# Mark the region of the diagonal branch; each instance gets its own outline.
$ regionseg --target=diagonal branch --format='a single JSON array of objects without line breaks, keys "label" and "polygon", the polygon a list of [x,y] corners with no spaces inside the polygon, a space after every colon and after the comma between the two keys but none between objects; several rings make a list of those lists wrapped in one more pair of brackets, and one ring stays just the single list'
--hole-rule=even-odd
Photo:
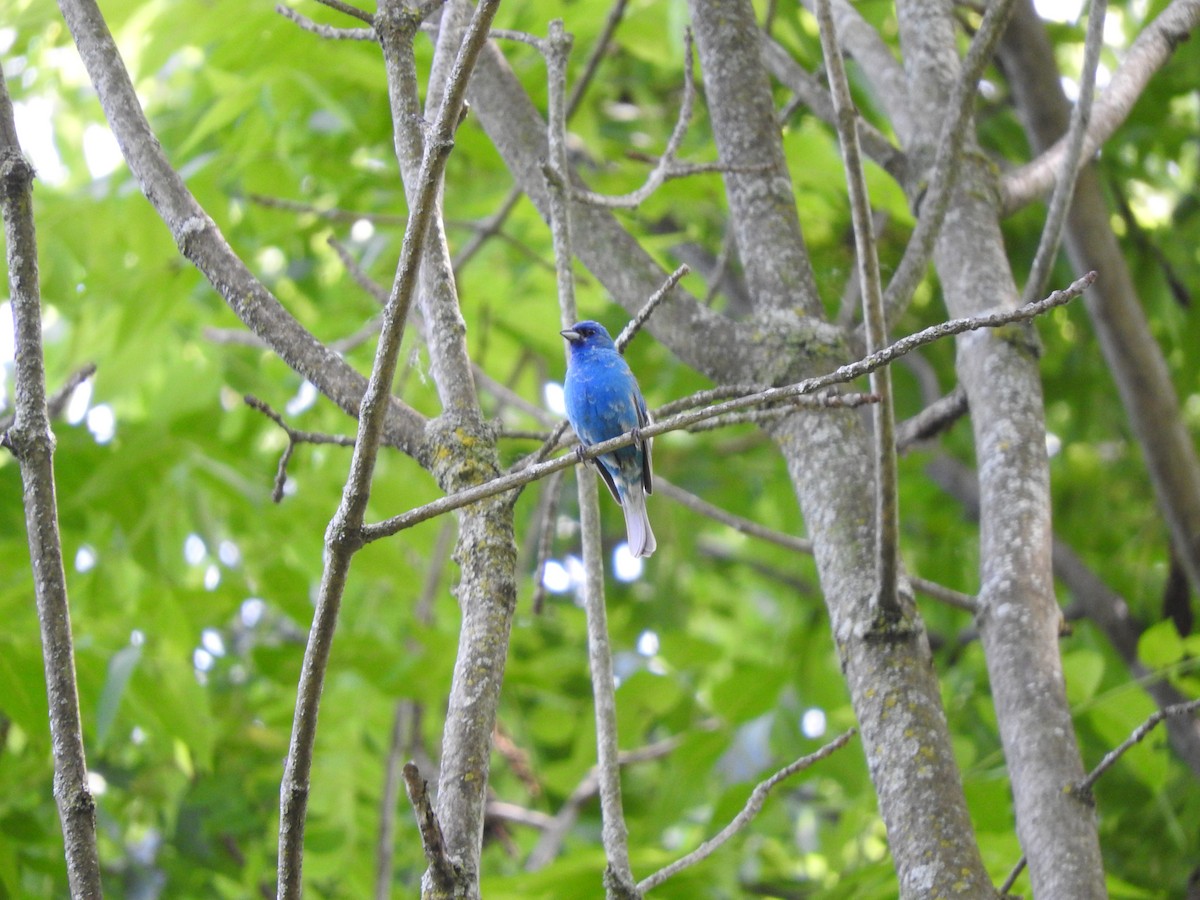
[{"label": "diagonal branch", "polygon": [[[1170,59],[1177,47],[1189,38],[1190,34],[1200,23],[1200,0],[1174,0],[1137,36],[1105,90],[1096,101],[1083,144],[1081,160],[1088,160],[1125,120],[1153,75]],[[1068,150],[1067,139],[1063,138],[1034,160],[1006,175],[1001,182],[1004,214],[1010,214],[1051,190]]]},{"label": "diagonal branch", "polygon": [[1080,79],[1080,91],[1072,116],[1066,140],[1067,151],[1063,157],[1057,182],[1051,200],[1037,251],[1022,296],[1023,302],[1028,302],[1040,295],[1049,277],[1050,271],[1059,248],[1075,188],[1076,178],[1082,158],[1084,140],[1091,115],[1097,69],[1103,42],[1107,0],[1091,0],[1083,64]]},{"label": "diagonal branch", "polygon": [[[357,416],[367,381],[339,356],[309,333],[250,271],[230,247],[215,222],[205,212],[166,157],[145,116],[119,52],[95,0],[59,0],[61,10],[125,160],[140,187],[167,226],[179,249],[205,276],[243,323],[294,369],[351,416]],[[386,441],[424,462],[432,451],[425,438],[423,416],[396,399],[389,401],[386,424]]]},{"label": "diagonal branch", "polygon": [[[651,438],[667,432],[687,428],[697,423],[723,414],[816,392],[832,385],[852,381],[924,345],[942,338],[982,328],[993,328],[1019,321],[1027,321],[1078,296],[1096,279],[1093,271],[1037,303],[1016,309],[1000,309],[993,312],[944,322],[898,340],[877,353],[843,366],[827,374],[720,403],[701,410],[683,413],[651,423],[638,431],[642,438]],[[522,486],[576,464],[616,450],[633,443],[633,434],[627,434],[590,446],[582,452],[528,466],[473,487],[457,492],[378,523],[365,525],[362,530],[363,541],[370,542],[394,534],[452,510]]]},{"label": "diagonal branch", "polygon": [[813,753],[798,759],[774,773],[755,787],[742,810],[715,836],[690,853],[648,877],[638,884],[638,890],[644,893],[656,887],[684,869],[711,856],[718,848],[746,827],[761,810],[770,792],[782,781],[826,758],[847,744],[858,731],[852,728]]},{"label": "diagonal branch", "polygon": [[393,287],[383,314],[383,323],[370,380],[363,398],[353,456],[342,499],[326,531],[325,565],[301,673],[290,745],[280,790],[279,899],[301,896],[304,827],[319,703],[338,613],[353,555],[362,545],[361,532],[375,464],[387,413],[403,332],[418,281],[422,254],[437,207],[441,179],[453,142],[453,135],[461,116],[467,81],[499,1],[484,0],[477,8],[458,52],[436,120],[427,137],[418,178],[410,195],[410,214]]},{"label": "diagonal branch", "polygon": [[963,156],[963,150],[981,76],[1003,34],[1014,5],[1014,0],[997,0],[989,5],[962,65],[962,69],[949,102],[951,113],[944,118],[928,184],[916,205],[920,215],[902,258],[885,291],[883,300],[889,324],[894,323],[909,303],[928,266],[953,195]]}]

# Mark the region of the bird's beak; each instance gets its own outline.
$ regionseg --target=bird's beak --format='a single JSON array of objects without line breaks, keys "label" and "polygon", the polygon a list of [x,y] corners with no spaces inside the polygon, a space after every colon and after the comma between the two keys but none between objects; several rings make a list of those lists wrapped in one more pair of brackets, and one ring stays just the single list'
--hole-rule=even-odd
[{"label": "bird's beak", "polygon": [[581,335],[577,331],[570,329],[560,331],[560,335],[562,336],[570,342],[574,342],[580,339]]}]

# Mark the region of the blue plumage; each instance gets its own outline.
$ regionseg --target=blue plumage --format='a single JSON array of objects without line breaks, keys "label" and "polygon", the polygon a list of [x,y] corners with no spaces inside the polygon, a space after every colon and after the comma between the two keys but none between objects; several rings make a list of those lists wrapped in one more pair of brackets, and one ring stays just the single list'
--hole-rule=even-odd
[{"label": "blue plumage", "polygon": [[[568,365],[564,388],[567,416],[582,445],[588,446],[608,440],[645,425],[649,422],[643,397],[628,364],[618,352],[610,335],[602,325],[593,321],[583,321],[560,333],[569,343]],[[631,555],[646,558],[657,548],[646,509],[646,495],[652,492],[650,440],[639,439],[629,446],[596,458],[596,467],[608,488],[623,510]]]}]

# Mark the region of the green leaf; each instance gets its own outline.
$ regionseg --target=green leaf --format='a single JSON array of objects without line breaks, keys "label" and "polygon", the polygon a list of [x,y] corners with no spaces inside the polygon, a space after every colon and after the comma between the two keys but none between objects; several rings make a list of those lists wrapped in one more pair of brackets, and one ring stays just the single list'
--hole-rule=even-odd
[{"label": "green leaf", "polygon": [[1183,659],[1187,651],[1184,643],[1172,621],[1164,620],[1146,629],[1139,638],[1138,647],[1138,656],[1146,665],[1153,669],[1168,668]]},{"label": "green leaf", "polygon": [[137,644],[125,647],[113,654],[108,665],[107,675],[96,710],[96,728],[98,749],[103,750],[107,742],[114,721],[130,679],[142,656],[142,646]]},{"label": "green leaf", "polygon": [[1100,652],[1088,649],[1078,649],[1063,655],[1063,668],[1068,700],[1072,706],[1082,705],[1093,698],[1101,682],[1105,669],[1104,657]]}]

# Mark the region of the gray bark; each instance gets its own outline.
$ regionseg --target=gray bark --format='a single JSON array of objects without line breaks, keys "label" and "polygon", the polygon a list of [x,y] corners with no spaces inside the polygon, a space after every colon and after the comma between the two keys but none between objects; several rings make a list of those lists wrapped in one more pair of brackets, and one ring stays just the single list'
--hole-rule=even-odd
[{"label": "gray bark", "polygon": [[[1066,247],[1076,271],[1096,270],[1102,276],[1083,298],[1134,434],[1142,449],[1159,506],[1194,591],[1200,594],[1200,465],[1192,439],[1182,419],[1178,399],[1163,355],[1154,339],[1120,247],[1109,223],[1109,211],[1095,166],[1089,164],[1080,170],[1067,222]],[[1016,13],[1004,40],[1001,57],[1021,116],[1035,152],[1044,152],[1065,132],[1070,113],[1049,39],[1029,0],[1018,0]]]},{"label": "gray bark", "polygon": [[[1042,401],[1035,338],[1023,329],[1010,332],[967,334],[958,339],[957,368],[969,398],[977,453],[981,506],[981,576],[979,624],[1016,808],[1018,834],[1027,857],[1036,897],[1092,898],[1105,896],[1103,869],[1093,809],[1067,788],[1081,780],[1083,771],[1066,697],[1057,642],[1059,619],[1052,582],[1049,480]],[[981,163],[975,142],[969,138],[959,184],[935,251],[935,262],[951,314],[968,315],[995,304],[1013,305],[1018,295],[1000,235],[996,183],[990,169]],[[899,4],[900,33],[916,124],[909,158],[932,159],[933,149],[922,136],[936,135],[959,73],[950,3],[908,0]]]},{"label": "gray bark", "polygon": [[63,832],[68,879],[72,898],[101,898],[102,892],[95,829],[95,803],[89,788],[78,697],[69,606],[58,518],[53,461],[55,439],[47,410],[37,249],[32,202],[33,167],[21,155],[12,108],[3,75],[0,71],[0,208],[3,214],[15,341],[15,416],[12,426],[0,436],[0,444],[10,449],[19,463],[34,590],[41,636],[54,763],[54,795]]}]

